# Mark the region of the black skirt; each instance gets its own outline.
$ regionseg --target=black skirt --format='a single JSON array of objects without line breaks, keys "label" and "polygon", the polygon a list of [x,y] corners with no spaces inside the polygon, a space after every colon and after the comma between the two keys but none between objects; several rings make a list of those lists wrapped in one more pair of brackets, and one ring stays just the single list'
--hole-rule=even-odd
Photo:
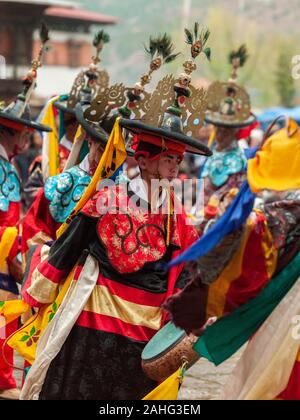
[{"label": "black skirt", "polygon": [[146,343],[138,342],[116,334],[103,332],[88,328],[78,326],[74,326],[58,355],[50,364],[40,396],[40,400],[137,400],[141,399],[157,386],[156,382],[146,377],[141,368],[141,353]]}]

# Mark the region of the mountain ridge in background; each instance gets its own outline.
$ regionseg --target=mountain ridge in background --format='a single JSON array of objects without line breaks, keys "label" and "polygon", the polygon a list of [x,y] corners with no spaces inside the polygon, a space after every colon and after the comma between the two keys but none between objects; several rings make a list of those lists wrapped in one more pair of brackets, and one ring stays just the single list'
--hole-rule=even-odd
[{"label": "mountain ridge in background", "polygon": [[[80,0],[79,3],[83,8],[114,16],[118,19],[117,25],[106,28],[111,36],[111,42],[103,54],[103,66],[108,68],[112,82],[121,81],[127,84],[131,84],[139,79],[140,75],[147,69],[147,61],[143,46],[152,34],[167,32],[171,34],[178,50],[188,54],[188,47],[184,45],[182,28],[192,26],[196,19],[202,25],[209,26],[211,31],[212,57],[212,64],[207,64],[199,60],[197,78],[205,77],[209,79],[226,78],[228,73],[227,55],[231,48],[236,48],[241,42],[246,42],[249,47],[251,58],[250,62],[241,71],[241,82],[246,84],[258,106],[276,104],[279,99],[273,87],[279,51],[279,47],[285,49],[287,44],[291,51],[290,55],[297,54],[299,29],[298,24],[300,17],[300,0],[290,0],[286,2],[282,0],[130,0],[100,0],[92,2],[88,0]],[[179,70],[182,59],[175,65],[166,67],[162,73]],[[161,73],[155,75],[154,82],[161,77]]]}]

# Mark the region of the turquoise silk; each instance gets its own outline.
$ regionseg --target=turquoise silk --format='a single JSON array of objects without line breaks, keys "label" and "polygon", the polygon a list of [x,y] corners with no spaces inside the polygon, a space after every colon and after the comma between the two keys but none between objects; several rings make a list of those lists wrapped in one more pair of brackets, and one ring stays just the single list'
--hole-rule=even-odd
[{"label": "turquoise silk", "polygon": [[9,208],[9,202],[20,202],[21,198],[20,191],[20,180],[17,172],[14,166],[9,162],[1,157],[0,158],[0,211],[7,212]]},{"label": "turquoise silk", "polygon": [[49,208],[51,215],[56,222],[63,223],[73,210],[85,191],[91,180],[91,176],[77,166],[75,166],[65,172],[47,179],[44,188],[44,194],[49,203]]},{"label": "turquoise silk", "polygon": [[213,156],[208,159],[205,164],[200,178],[204,178],[208,177],[213,185],[216,187],[220,187],[224,185],[228,180],[229,176],[235,174],[246,171],[247,161],[244,151],[238,146],[230,150],[218,152],[214,149]]}]

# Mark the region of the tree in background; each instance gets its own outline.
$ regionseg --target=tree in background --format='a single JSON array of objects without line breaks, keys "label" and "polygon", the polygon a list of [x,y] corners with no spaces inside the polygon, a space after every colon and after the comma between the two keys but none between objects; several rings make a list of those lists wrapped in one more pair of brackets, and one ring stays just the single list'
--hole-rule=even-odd
[{"label": "tree in background", "polygon": [[[293,106],[300,83],[293,80],[291,73],[291,57],[299,52],[298,37],[294,34],[289,35],[277,32],[263,33],[261,27],[255,23],[255,19],[248,19],[244,16],[238,16],[222,8],[214,7],[209,9],[203,24],[211,29],[211,40],[212,58],[211,63],[205,63],[204,72],[208,79],[226,80],[230,71],[227,59],[229,51],[236,48],[240,44],[246,44],[249,55],[249,59],[246,65],[239,74],[239,83],[246,86],[251,96],[252,102],[255,107],[264,107],[273,106],[279,103],[285,106]],[[274,89],[274,73],[276,80]]]},{"label": "tree in background", "polygon": [[287,107],[293,107],[296,94],[296,89],[295,82],[292,76],[291,68],[291,64],[292,54],[286,47],[282,47],[280,50],[278,55],[277,66],[275,73],[275,84],[281,105]]},{"label": "tree in background", "polygon": [[[258,108],[273,106],[281,101],[279,92],[274,83],[274,75],[278,69],[278,56],[283,42],[288,44],[292,55],[299,54],[299,39],[297,18],[300,12],[295,5],[298,0],[291,0],[287,3],[280,0],[171,0],[107,0],[102,0],[98,2],[92,2],[88,0],[79,0],[83,7],[105,13],[110,14],[118,18],[118,24],[108,29],[112,39],[111,48],[105,50],[103,60],[113,82],[122,81],[126,84],[132,83],[143,70],[146,58],[143,53],[141,47],[151,34],[168,32],[177,48],[183,52],[182,61],[185,59],[186,47],[184,43],[183,28],[188,27],[196,20],[204,27],[210,28],[211,33],[210,42],[212,53],[211,63],[203,63],[197,72],[199,80],[204,77],[210,80],[227,80],[230,71],[230,67],[227,61],[228,53],[242,44],[246,44],[249,52],[249,61],[239,74],[239,83],[243,84],[250,93],[253,106]],[[175,63],[171,64],[153,78],[152,83],[152,88],[165,72],[177,75],[180,59]],[[295,82],[295,86],[300,96],[300,80]]]}]

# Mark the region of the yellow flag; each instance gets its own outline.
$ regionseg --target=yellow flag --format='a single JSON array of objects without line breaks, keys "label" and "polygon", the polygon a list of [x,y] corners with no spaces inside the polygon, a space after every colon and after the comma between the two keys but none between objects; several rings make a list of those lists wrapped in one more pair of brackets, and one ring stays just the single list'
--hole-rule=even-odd
[{"label": "yellow flag", "polygon": [[[39,339],[59,308],[63,299],[72,283],[74,272],[74,268],[70,273],[63,285],[57,297],[53,303],[43,305],[34,316],[33,316],[18,330],[7,340],[7,344],[25,359],[28,363],[33,364],[35,358],[36,350]],[[24,304],[24,310],[25,309],[26,302],[18,301],[18,305],[15,309],[17,313],[17,309],[22,310]],[[5,302],[6,305],[9,302]]]},{"label": "yellow flag", "polygon": [[59,237],[65,230],[72,219],[84,206],[87,202],[96,192],[97,185],[101,179],[108,178],[123,164],[127,156],[124,140],[118,118],[115,123],[102,156],[91,181],[85,192],[69,217],[63,225],[57,230],[57,237]]},{"label": "yellow flag", "polygon": [[25,313],[30,309],[30,306],[25,302],[21,300],[8,300],[10,301],[0,302],[0,318],[2,315],[5,319],[5,323],[8,324],[18,318]]},{"label": "yellow flag", "polygon": [[18,235],[18,229],[15,227],[7,227],[4,232],[1,238],[0,243],[0,272],[3,274],[8,274],[8,270],[7,259],[11,250],[12,247]]},{"label": "yellow flag", "polygon": [[49,155],[45,157],[48,161],[49,168],[48,175],[53,176],[59,174],[60,170],[59,165],[59,151],[58,147],[59,143],[58,137],[58,133],[56,125],[55,117],[54,113],[53,104],[55,101],[59,100],[59,95],[49,100],[44,114],[41,123],[51,127],[52,128],[52,132],[44,134],[44,141],[47,146],[42,152]]},{"label": "yellow flag", "polygon": [[143,400],[177,400],[178,396],[179,387],[182,382],[184,374],[184,368],[179,368],[176,372],[169,377],[143,398]]}]

